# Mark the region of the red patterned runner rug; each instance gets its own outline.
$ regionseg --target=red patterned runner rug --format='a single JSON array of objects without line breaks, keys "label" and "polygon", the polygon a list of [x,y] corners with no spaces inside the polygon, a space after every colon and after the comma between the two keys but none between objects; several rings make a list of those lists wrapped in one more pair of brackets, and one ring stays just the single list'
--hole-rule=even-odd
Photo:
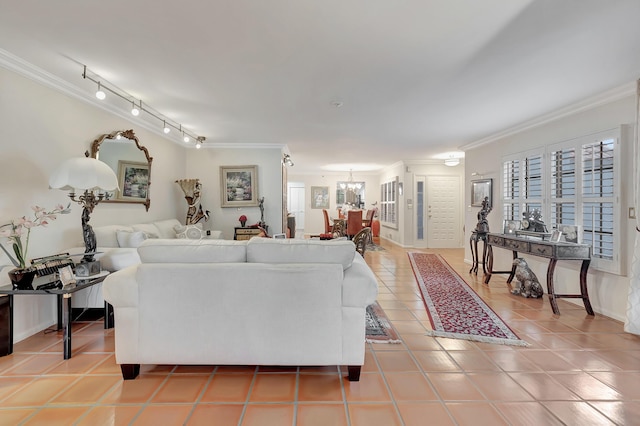
[{"label": "red patterned runner rug", "polygon": [[453,338],[518,346],[528,346],[528,343],[520,339],[503,321],[458,274],[451,268],[441,256],[436,254],[418,253],[408,253],[413,270],[419,285],[428,314],[434,331],[428,333],[433,336]]}]

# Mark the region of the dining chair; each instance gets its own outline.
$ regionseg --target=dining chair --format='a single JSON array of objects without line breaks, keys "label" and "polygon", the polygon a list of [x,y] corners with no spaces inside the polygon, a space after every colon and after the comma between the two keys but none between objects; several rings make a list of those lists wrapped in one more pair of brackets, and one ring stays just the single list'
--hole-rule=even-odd
[{"label": "dining chair", "polygon": [[327,233],[331,233],[332,229],[332,226],[329,219],[328,211],[325,209],[323,209],[324,221],[325,231],[323,232]]},{"label": "dining chair", "polygon": [[362,210],[349,210],[347,216],[347,235],[350,239],[357,234],[363,227],[362,220]]},{"label": "dining chair", "polygon": [[363,226],[366,227],[371,227],[374,216],[376,212],[376,209],[371,209],[367,210],[365,218],[363,221]]},{"label": "dining chair", "polygon": [[372,239],[372,232],[370,227],[365,227],[358,232],[352,239],[356,247],[356,251],[363,257],[364,257],[367,245]]}]

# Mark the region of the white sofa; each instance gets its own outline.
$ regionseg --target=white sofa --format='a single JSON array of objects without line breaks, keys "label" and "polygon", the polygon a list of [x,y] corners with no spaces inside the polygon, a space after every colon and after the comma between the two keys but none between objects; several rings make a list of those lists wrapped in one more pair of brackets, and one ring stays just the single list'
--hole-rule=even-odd
[{"label": "white sofa", "polygon": [[[136,248],[146,239],[174,239],[178,237],[176,227],[186,228],[176,219],[167,219],[148,223],[144,223],[128,225],[117,225],[94,226],[93,228],[96,238],[98,254],[94,257],[101,262],[101,269],[113,272],[141,262]],[[190,226],[201,230],[199,238],[216,239],[222,239],[222,231],[210,231],[211,235],[207,235],[200,224]],[[69,250],[71,254],[83,253],[85,249],[83,241],[78,246]],[[188,237],[186,232],[182,232],[184,237]]]},{"label": "white sofa", "polygon": [[140,364],[254,365],[287,365],[291,366],[348,365],[349,380],[358,380],[365,353],[365,309],[377,299],[377,282],[374,274],[359,254],[351,241],[285,240],[254,237],[248,241],[206,240],[147,240],[137,249],[142,262],[109,275],[103,283],[104,299],[114,307],[116,358],[125,379],[133,379],[139,374]]}]

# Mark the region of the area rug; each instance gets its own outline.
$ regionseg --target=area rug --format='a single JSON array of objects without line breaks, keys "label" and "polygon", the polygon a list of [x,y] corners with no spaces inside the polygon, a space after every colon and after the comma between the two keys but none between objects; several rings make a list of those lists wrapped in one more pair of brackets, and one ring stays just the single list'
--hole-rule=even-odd
[{"label": "area rug", "polygon": [[370,305],[366,308],[366,342],[373,343],[400,343],[401,341],[381,307],[380,307],[376,301],[374,304]]},{"label": "area rug", "polygon": [[458,274],[452,269],[440,255],[412,252],[408,253],[412,267],[420,288],[433,330],[428,335],[518,346],[528,346],[529,344],[518,337],[503,321]]}]

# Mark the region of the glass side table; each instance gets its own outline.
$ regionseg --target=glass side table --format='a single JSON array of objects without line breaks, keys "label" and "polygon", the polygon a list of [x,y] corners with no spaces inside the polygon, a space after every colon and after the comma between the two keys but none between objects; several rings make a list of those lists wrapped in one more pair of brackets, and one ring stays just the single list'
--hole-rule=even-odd
[{"label": "glass side table", "polygon": [[[60,286],[49,288],[37,288],[57,283],[55,274],[48,275],[36,278],[33,283],[34,290],[23,290],[13,289],[12,284],[4,284],[0,286],[0,295],[6,295],[9,299],[9,313],[8,317],[9,323],[9,327],[8,349],[6,355],[13,353],[13,297],[16,295],[55,295],[57,298],[57,330],[63,330],[63,352],[65,360],[71,358],[71,346],[72,330],[71,323],[72,319],[71,300],[73,293],[92,286],[102,282],[110,272],[104,270],[98,274],[88,277],[76,277],[77,282],[64,286]],[[104,329],[113,328],[113,309],[111,305],[104,301]]]}]

